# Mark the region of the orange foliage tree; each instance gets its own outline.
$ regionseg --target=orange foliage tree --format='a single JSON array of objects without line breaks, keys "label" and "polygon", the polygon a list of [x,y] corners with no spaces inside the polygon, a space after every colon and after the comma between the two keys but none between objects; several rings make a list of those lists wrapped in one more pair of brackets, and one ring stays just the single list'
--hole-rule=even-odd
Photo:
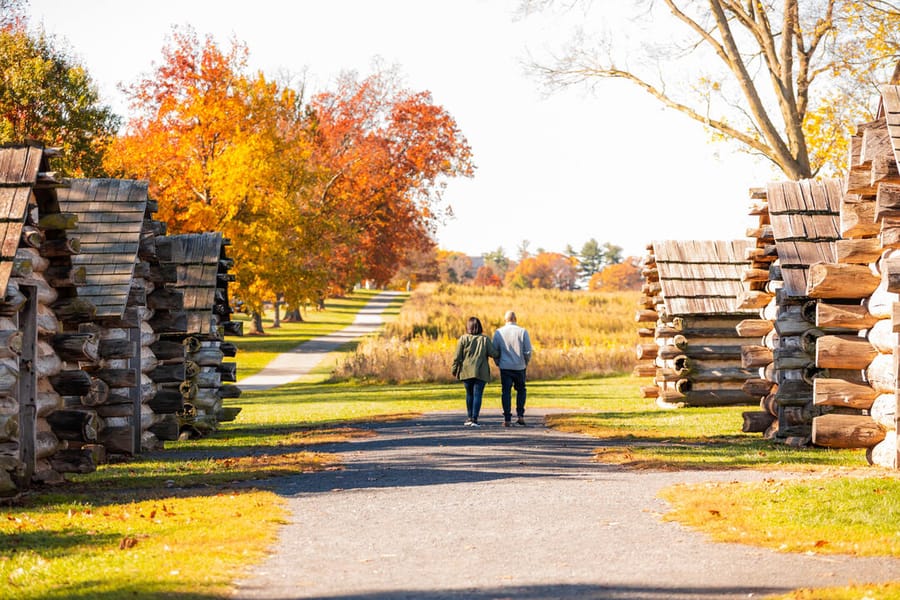
[{"label": "orange foliage tree", "polygon": [[409,252],[428,249],[440,206],[443,177],[472,174],[471,151],[452,118],[426,95],[400,89],[389,74],[376,74],[361,82],[348,75],[340,80],[337,91],[321,94],[307,105],[297,90],[267,80],[262,73],[248,73],[246,46],[234,41],[223,51],[210,36],[201,40],[192,29],[175,30],[155,71],[128,88],[133,116],[108,155],[106,168],[120,176],[147,179],[160,206],[158,216],[166,222],[171,233],[221,231],[233,242],[229,252],[235,260],[236,294],[255,312],[280,295],[294,307],[327,291],[345,290],[364,277],[387,283]]},{"label": "orange foliage tree", "polygon": [[441,193],[447,177],[472,175],[471,150],[452,117],[442,108],[435,105],[427,92],[414,93],[399,86],[395,72],[383,71],[361,80],[349,74],[341,78],[335,91],[318,94],[310,103],[316,119],[317,161],[331,175],[321,199],[341,212],[344,227],[334,245],[352,249],[338,257],[332,266],[335,283],[341,285],[365,277],[380,285],[388,282],[406,254],[413,250],[425,250],[431,245],[434,229],[442,214]]},{"label": "orange foliage tree", "polygon": [[478,268],[476,275],[473,281],[473,285],[484,287],[501,287],[503,283],[502,279],[496,274],[490,266],[486,265],[483,265]]},{"label": "orange foliage tree", "polygon": [[615,291],[640,290],[642,283],[640,264],[640,258],[630,257],[621,263],[608,265],[592,276],[589,282],[589,291]]},{"label": "orange foliage tree", "polygon": [[541,252],[536,255],[523,258],[517,265],[506,274],[505,283],[508,287],[519,288],[535,288],[569,290],[574,289],[578,276],[576,258],[553,252]]}]

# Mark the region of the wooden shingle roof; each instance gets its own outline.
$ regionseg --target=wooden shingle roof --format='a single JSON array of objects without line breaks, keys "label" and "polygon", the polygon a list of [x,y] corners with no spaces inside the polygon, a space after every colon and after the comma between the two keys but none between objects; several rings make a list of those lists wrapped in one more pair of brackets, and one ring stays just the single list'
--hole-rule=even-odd
[{"label": "wooden shingle roof", "polygon": [[78,288],[78,295],[96,305],[98,317],[123,316],[131,286],[148,196],[146,181],[106,179],[70,179],[70,187],[57,191],[61,211],[77,214],[78,224],[72,235],[79,240],[81,252],[72,257],[73,267],[84,267],[86,283]]},{"label": "wooden shingle roof", "polygon": [[809,265],[821,262],[833,263],[837,261],[835,242],[840,238],[840,204],[843,193],[843,184],[837,179],[770,182],[767,189],[770,216],[784,284],[784,289],[788,296],[801,297],[806,295],[807,277]]},{"label": "wooden shingle roof", "polygon": [[0,292],[5,292],[13,266],[14,259],[21,237],[29,200],[40,168],[43,152],[42,148],[29,146],[0,147]]},{"label": "wooden shingle roof", "polygon": [[[747,240],[723,241],[655,241],[652,245],[660,281],[661,293],[666,310],[669,315],[713,314],[735,314],[734,306],[736,299],[742,290],[741,279],[743,273],[750,263],[745,257],[751,243]],[[740,314],[752,314],[753,311],[736,311]]]},{"label": "wooden shingle roof", "polygon": [[213,328],[212,319],[220,257],[222,252],[223,238],[221,233],[194,233],[169,236],[171,243],[171,261],[177,265],[177,281],[173,286],[183,292],[184,300],[184,309],[187,314],[189,333],[210,334]]},{"label": "wooden shingle roof", "polygon": [[882,104],[884,111],[895,159],[900,166],[900,86],[894,85],[884,86],[882,93]]}]

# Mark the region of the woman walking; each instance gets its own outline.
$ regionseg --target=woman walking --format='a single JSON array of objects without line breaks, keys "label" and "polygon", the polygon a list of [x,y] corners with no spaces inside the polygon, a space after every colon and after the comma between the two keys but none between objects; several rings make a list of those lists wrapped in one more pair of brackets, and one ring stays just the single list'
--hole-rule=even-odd
[{"label": "woman walking", "polygon": [[466,405],[468,418],[464,424],[468,426],[479,427],[478,420],[482,402],[483,391],[486,383],[490,381],[490,373],[489,358],[499,359],[499,353],[494,347],[490,338],[483,334],[482,322],[476,317],[470,317],[467,322],[466,333],[460,337],[458,343],[452,366],[452,374],[464,382],[466,393]]}]

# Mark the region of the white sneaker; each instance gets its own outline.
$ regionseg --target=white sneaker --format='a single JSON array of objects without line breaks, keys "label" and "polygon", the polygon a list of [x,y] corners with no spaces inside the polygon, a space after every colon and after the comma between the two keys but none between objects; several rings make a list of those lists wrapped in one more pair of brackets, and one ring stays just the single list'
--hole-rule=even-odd
[{"label": "white sneaker", "polygon": [[464,422],[464,426],[473,426],[474,424],[472,420],[468,419]]},{"label": "white sneaker", "polygon": [[475,422],[471,422],[470,425],[471,427],[476,428],[480,428],[481,426],[479,423]]}]

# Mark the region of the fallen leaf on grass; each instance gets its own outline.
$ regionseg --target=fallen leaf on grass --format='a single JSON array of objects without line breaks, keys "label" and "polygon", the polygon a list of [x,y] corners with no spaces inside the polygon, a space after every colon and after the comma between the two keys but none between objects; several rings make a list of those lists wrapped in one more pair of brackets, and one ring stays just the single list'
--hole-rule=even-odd
[{"label": "fallen leaf on grass", "polygon": [[137,545],[138,541],[134,536],[126,536],[120,541],[119,548],[120,550],[124,549],[128,549],[132,548]]}]

